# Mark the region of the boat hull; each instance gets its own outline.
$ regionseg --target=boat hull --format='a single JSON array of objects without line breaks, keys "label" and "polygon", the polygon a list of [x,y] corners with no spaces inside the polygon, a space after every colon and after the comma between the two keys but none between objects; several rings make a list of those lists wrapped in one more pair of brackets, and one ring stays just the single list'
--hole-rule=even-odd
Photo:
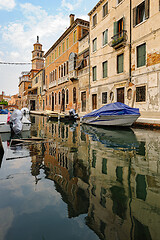
[{"label": "boat hull", "polygon": [[84,117],[81,119],[81,123],[93,125],[102,126],[124,126],[128,127],[130,126],[138,119],[139,115],[108,115],[110,116],[106,115],[108,116],[92,117]]},{"label": "boat hull", "polygon": [[[11,132],[11,129],[10,124],[4,123],[0,123],[0,133],[7,133]],[[27,123],[23,123],[22,127],[22,131],[29,131],[31,127],[31,124]]]}]

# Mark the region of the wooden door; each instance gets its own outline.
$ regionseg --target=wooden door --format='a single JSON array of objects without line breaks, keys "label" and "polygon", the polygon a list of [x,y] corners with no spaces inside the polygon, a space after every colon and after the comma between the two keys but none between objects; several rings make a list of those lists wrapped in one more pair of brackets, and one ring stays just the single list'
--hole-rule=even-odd
[{"label": "wooden door", "polygon": [[124,102],[124,87],[122,88],[118,88],[117,91],[117,102],[125,103]]},{"label": "wooden door", "polygon": [[92,97],[92,110],[97,109],[97,94],[93,94]]}]

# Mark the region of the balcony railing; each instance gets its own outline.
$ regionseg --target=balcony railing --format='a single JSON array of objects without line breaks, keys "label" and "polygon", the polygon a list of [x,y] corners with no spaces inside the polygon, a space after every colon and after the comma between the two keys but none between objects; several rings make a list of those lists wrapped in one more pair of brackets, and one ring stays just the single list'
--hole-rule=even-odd
[{"label": "balcony railing", "polygon": [[50,83],[49,84],[49,88],[55,87],[56,85],[56,80]]},{"label": "balcony railing", "polygon": [[111,38],[112,40],[110,44],[111,47],[115,48],[115,49],[125,45],[125,44],[127,40],[127,33],[126,35],[127,31],[125,30],[121,30],[123,31],[119,32]]},{"label": "balcony railing", "polygon": [[68,76],[64,76],[66,77],[62,77],[58,79],[58,85],[64,83],[64,82],[68,82],[69,80]]}]

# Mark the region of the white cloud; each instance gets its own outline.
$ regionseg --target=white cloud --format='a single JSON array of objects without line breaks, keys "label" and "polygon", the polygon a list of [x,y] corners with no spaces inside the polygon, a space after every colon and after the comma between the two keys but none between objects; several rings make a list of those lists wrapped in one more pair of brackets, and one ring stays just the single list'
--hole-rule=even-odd
[{"label": "white cloud", "polygon": [[4,10],[11,11],[16,5],[15,0],[0,0],[0,10]]},{"label": "white cloud", "polygon": [[67,10],[72,11],[79,7],[82,1],[83,0],[71,0],[73,1],[62,0],[61,5],[62,8],[66,8]]},{"label": "white cloud", "polygon": [[65,27],[69,25],[69,18],[65,17],[61,14],[54,16],[50,15],[49,16],[45,10],[44,10],[39,6],[35,6],[29,3],[25,3],[27,4],[21,4],[20,6],[25,20],[12,23],[11,23],[6,27],[3,30],[3,32],[2,37],[4,41],[6,41],[12,46],[18,50],[16,51],[22,52],[19,55],[23,61],[28,58],[28,62],[29,61],[31,56],[30,54],[33,49],[33,45],[36,41],[36,36],[40,36],[40,41],[47,50],[57,39],[63,31],[64,31]]},{"label": "white cloud", "polygon": [[[5,52],[5,55],[0,54],[0,58],[7,62],[31,62],[31,52],[33,49],[33,44],[37,41],[36,37],[39,36],[40,38],[40,42],[43,46],[43,50],[46,51],[49,49],[65,30],[69,25],[69,17],[64,15],[60,13],[54,16],[49,14],[43,9],[39,6],[35,6],[29,3],[24,4],[20,4],[20,8],[22,16],[22,20],[18,20],[15,22],[11,22],[6,26],[1,28],[2,32],[2,39],[6,46],[7,52]],[[3,79],[6,81],[1,81],[1,89],[5,90],[6,94],[13,94],[17,93],[18,85],[18,79],[20,75],[22,70],[31,70],[31,65],[24,66],[26,65],[19,66],[5,65],[0,68],[1,79]]]}]

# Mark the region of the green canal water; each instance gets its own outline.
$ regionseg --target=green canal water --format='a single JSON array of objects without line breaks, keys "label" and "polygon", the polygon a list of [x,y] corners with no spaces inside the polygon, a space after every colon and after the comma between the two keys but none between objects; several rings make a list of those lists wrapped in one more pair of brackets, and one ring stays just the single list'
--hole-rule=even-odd
[{"label": "green canal water", "polygon": [[21,144],[15,145],[11,143],[10,135],[5,134],[1,135],[3,142],[5,153],[0,164],[0,240],[62,240],[66,239],[75,240],[96,240],[100,239],[113,240],[160,240],[160,131],[154,131],[142,129],[108,129],[98,128],[77,123],[60,123],[52,121],[48,122],[46,117],[38,116],[31,116],[32,125],[30,133],[26,133],[21,137],[26,138],[33,137],[44,138],[43,142]]}]

